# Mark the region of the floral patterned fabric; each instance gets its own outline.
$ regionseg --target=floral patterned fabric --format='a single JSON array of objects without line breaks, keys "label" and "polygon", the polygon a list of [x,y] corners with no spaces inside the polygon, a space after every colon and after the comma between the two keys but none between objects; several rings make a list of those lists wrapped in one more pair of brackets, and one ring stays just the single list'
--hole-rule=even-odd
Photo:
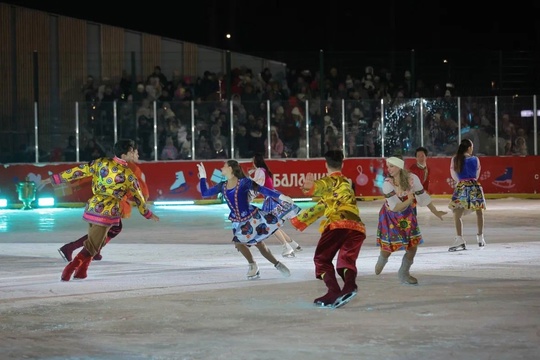
[{"label": "floral patterned fabric", "polygon": [[383,184],[383,192],[386,199],[379,213],[379,219],[377,231],[377,244],[382,250],[390,252],[401,250],[406,250],[410,247],[416,246],[423,243],[423,239],[418,225],[416,213],[416,206],[427,206],[431,201],[431,197],[425,192],[419,179],[416,175],[411,173],[410,180],[416,199],[411,205],[402,211],[391,211],[398,203],[407,200],[406,193],[398,194],[391,178],[387,178]]},{"label": "floral patterned fabric", "polygon": [[[232,242],[240,242],[249,245],[253,245],[264,240],[270,236],[278,229],[283,226],[284,220],[275,215],[263,211],[249,202],[251,197],[250,192],[254,190],[253,187],[254,181],[249,178],[245,178],[239,179],[237,185],[231,189],[227,189],[227,181],[219,183],[208,189],[206,178],[201,178],[200,182],[201,196],[207,197],[222,193],[225,200],[230,210],[228,219],[232,222],[233,236]],[[275,190],[260,186],[258,190],[263,196],[277,198],[282,194]]]},{"label": "floral patterned fabric", "polygon": [[486,202],[481,184],[474,180],[464,180],[457,183],[448,207],[452,210],[459,208],[465,209],[465,214],[478,210],[486,210]]},{"label": "floral patterned fabric", "polygon": [[401,212],[394,212],[389,210],[386,205],[382,207],[379,213],[379,222],[377,232],[377,244],[382,250],[390,252],[401,250],[405,250],[409,247],[424,243],[414,210],[416,207],[414,202],[413,205]]},{"label": "floral patterned fabric", "polygon": [[450,171],[452,177],[457,183],[452,195],[449,207],[452,210],[459,208],[465,209],[464,216],[474,211],[486,209],[486,202],[482,186],[478,181],[481,167],[479,159],[475,156],[465,156],[463,170],[458,174],[454,169],[454,159],[452,157]]},{"label": "floral patterned fabric", "polygon": [[121,203],[126,196],[132,199],[142,216],[148,219],[152,217],[152,213],[148,207],[137,177],[130,168],[127,162],[117,157],[111,158],[100,158],[64,171],[60,173],[51,176],[51,184],[56,185],[74,181],[90,177],[92,178],[92,189],[93,195],[88,201],[85,208],[83,219],[88,222],[97,225],[109,227],[119,225],[122,216],[121,207]]}]

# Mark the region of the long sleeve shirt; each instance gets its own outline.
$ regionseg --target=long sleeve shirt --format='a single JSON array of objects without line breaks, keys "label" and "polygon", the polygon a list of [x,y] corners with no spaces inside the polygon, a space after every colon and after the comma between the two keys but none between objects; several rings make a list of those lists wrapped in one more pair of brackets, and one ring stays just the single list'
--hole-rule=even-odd
[{"label": "long sleeve shirt", "polygon": [[83,218],[87,222],[102,226],[111,226],[118,225],[122,216],[120,205],[125,196],[132,197],[141,215],[148,219],[152,217],[152,212],[148,209],[144,195],[142,193],[137,177],[129,167],[127,162],[117,157],[112,158],[100,158],[64,171],[60,173],[51,176],[51,182],[56,185],[81,179],[88,177],[92,177],[92,191],[93,195],[88,201],[84,211]]},{"label": "long sleeve shirt", "polygon": [[[229,220],[235,222],[245,221],[251,218],[259,209],[249,202],[250,196],[250,190],[254,190],[253,187],[256,183],[248,177],[239,179],[237,185],[233,188],[227,190],[227,181],[219,183],[210,188],[209,189],[205,178],[200,179],[201,196],[208,197],[222,193],[230,209]],[[269,189],[260,185],[257,191],[258,192],[266,197],[280,198],[281,193],[275,190]]]},{"label": "long sleeve shirt", "polygon": [[291,224],[296,228],[301,231],[321,217],[326,217],[321,223],[319,229],[321,233],[326,230],[340,229],[350,229],[366,232],[364,223],[361,221],[358,206],[357,208],[356,198],[349,179],[340,172],[335,172],[315,181],[312,188],[304,191],[307,196],[320,196],[319,202],[311,208],[303,210],[295,218],[291,219]]},{"label": "long sleeve shirt", "polygon": [[[141,192],[145,200],[147,201],[149,197],[149,191],[141,170],[137,164],[133,162],[128,162],[128,167],[132,170],[138,181],[140,186]],[[128,218],[131,216],[132,208],[132,203],[134,203],[134,199],[129,194],[124,197],[120,203],[120,207],[123,218]]]},{"label": "long sleeve shirt", "polygon": [[[393,212],[399,202],[404,202],[407,198],[405,193],[402,194],[398,193],[396,188],[393,184],[393,179],[389,177],[384,180],[382,189],[385,197],[387,209]],[[432,200],[430,196],[424,189],[420,180],[416,175],[411,173],[409,180],[412,184],[412,188],[416,201],[419,206],[427,206]]]}]

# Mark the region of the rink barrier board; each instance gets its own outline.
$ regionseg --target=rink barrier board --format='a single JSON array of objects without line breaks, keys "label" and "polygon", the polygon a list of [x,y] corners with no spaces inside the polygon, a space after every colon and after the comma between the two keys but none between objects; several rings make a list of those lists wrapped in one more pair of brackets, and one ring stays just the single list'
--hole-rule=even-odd
[{"label": "rink barrier board", "polygon": [[[515,197],[520,198],[539,198],[540,190],[540,156],[480,156],[481,165],[480,180],[487,198]],[[45,164],[5,164],[0,167],[0,198],[7,198],[11,207],[20,203],[16,191],[18,183],[27,179],[37,184],[37,197],[54,196],[57,201],[57,206],[78,206],[85,203],[91,195],[89,181],[71,183],[56,189],[51,185],[41,186],[41,180],[53,174],[75,167],[78,163],[47,163]],[[141,162],[140,167],[150,192],[149,202],[160,201],[192,201],[196,204],[206,204],[221,203],[216,197],[205,199],[201,198],[196,164],[201,161],[164,161],[162,162]],[[286,159],[266,160],[273,173],[274,183],[277,190],[293,198],[305,198],[301,189],[305,175],[310,172],[318,179],[326,174],[325,161],[320,159]],[[343,174],[349,177],[353,182],[357,199],[361,201],[382,199],[381,189],[387,167],[383,158],[349,158],[344,161]],[[435,157],[427,159],[430,173],[429,193],[434,197],[449,198],[455,184],[450,175],[450,157]],[[209,187],[222,180],[221,171],[223,160],[204,161]],[[252,165],[251,160],[238,160],[246,173]],[[414,163],[415,158],[406,158],[405,163],[407,168]]]}]

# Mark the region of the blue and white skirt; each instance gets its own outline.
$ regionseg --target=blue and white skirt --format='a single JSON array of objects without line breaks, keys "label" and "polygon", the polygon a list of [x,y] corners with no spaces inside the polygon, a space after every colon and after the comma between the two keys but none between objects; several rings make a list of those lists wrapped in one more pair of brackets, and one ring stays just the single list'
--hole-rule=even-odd
[{"label": "blue and white skirt", "polygon": [[286,220],[290,220],[291,218],[296,217],[301,210],[300,207],[293,203],[293,204],[270,197],[266,197],[264,201],[262,206],[262,210],[276,216],[280,219]]},{"label": "blue and white skirt", "polygon": [[233,242],[239,242],[248,245],[254,245],[270,237],[273,233],[283,226],[284,220],[273,214],[261,210],[257,210],[250,219],[239,222],[232,222]]}]

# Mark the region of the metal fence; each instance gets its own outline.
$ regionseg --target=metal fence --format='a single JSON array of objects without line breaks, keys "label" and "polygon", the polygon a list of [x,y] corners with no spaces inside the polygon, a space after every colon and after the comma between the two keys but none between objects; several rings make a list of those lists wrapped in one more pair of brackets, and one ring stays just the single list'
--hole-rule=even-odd
[{"label": "metal fence", "polygon": [[[267,158],[320,158],[328,149],[343,149],[347,157],[383,157],[392,155],[413,156],[418,146],[427,148],[431,156],[450,156],[455,152],[461,139],[468,138],[473,141],[477,155],[501,155],[513,156],[538,155],[538,113],[536,96],[522,97],[452,97],[375,100],[326,100],[306,99],[301,96],[296,102],[277,100],[251,103],[237,100],[152,102],[144,100],[139,107],[131,101],[115,101],[108,103],[77,102],[73,104],[73,126],[42,132],[43,120],[36,103],[34,107],[34,127],[9,139],[19,151],[9,153],[2,151],[2,163],[83,162],[112,153],[113,144],[120,138],[131,138],[137,140],[141,160],[152,161],[224,159],[232,158],[239,159],[250,158],[255,152],[263,152]],[[40,144],[55,144],[50,149]],[[260,109],[256,113],[246,109]]]}]

